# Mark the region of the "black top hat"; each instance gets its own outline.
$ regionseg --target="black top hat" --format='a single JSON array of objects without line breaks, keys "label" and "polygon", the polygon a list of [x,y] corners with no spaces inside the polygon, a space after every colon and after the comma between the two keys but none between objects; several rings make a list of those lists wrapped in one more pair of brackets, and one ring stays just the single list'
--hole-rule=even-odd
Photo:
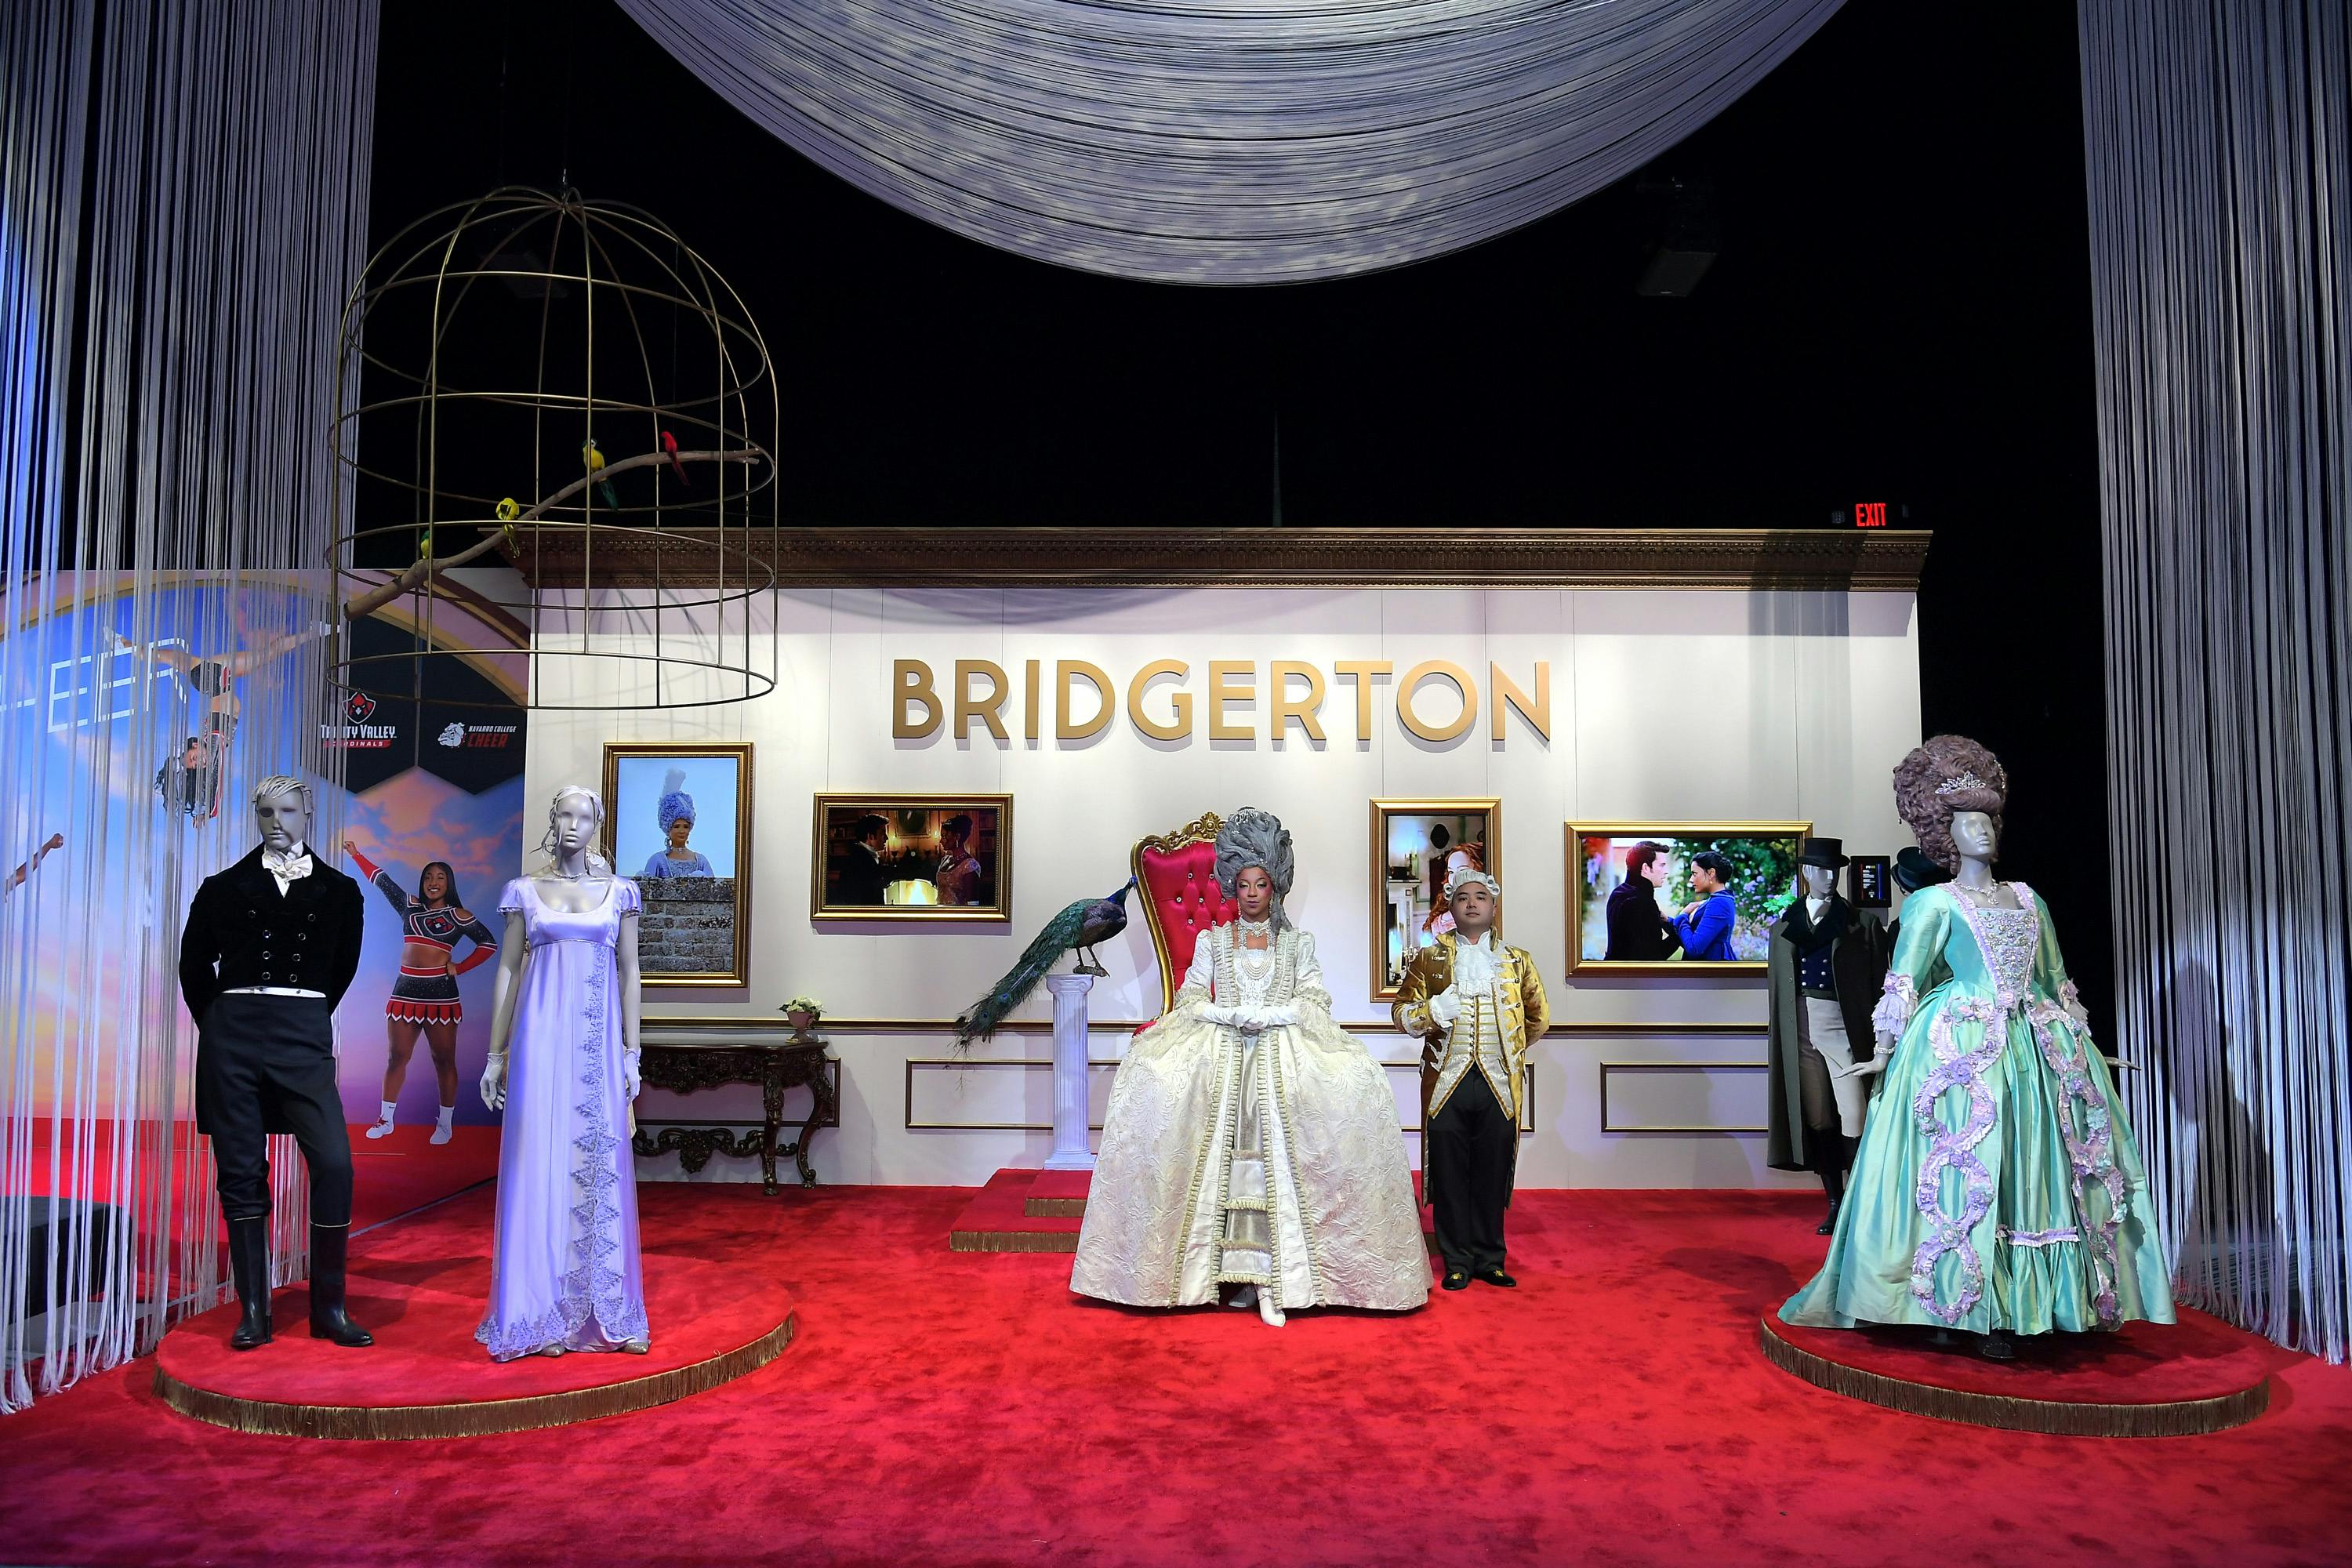
[{"label": "black top hat", "polygon": [[1893,869],[1894,879],[1908,893],[1949,880],[1952,874],[1931,859],[1917,847],[1906,847],[1897,856]]},{"label": "black top hat", "polygon": [[1841,839],[1826,837],[1808,837],[1801,840],[1798,860],[1801,864],[1835,869],[1845,866],[1849,860],[1843,852]]}]

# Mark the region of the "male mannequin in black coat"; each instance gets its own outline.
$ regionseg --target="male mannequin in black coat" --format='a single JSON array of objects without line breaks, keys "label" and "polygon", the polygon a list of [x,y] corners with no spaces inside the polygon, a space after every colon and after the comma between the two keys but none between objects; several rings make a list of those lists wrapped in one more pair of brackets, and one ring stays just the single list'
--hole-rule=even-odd
[{"label": "male mannequin in black coat", "polygon": [[313,812],[310,787],[297,777],[263,780],[251,799],[261,843],[241,861],[204,881],[191,905],[178,963],[184,998],[200,1030],[195,1078],[197,1128],[213,1139],[218,1188],[242,1315],[229,1343],[237,1351],[256,1348],[272,1338],[268,1231],[271,1208],[266,1137],[290,1132],[302,1149],[310,1181],[310,1331],[346,1347],[373,1342],[345,1311],[345,1265],[352,1211],[352,1155],[336,1074],[333,1011],[356,973],[365,904],[356,882],[309,850]]}]

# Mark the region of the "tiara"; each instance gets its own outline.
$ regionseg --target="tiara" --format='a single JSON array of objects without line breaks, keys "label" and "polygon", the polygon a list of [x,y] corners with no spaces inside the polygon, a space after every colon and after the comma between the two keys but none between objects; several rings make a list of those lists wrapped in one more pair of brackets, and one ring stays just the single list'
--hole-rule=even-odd
[{"label": "tiara", "polygon": [[1996,794],[2001,793],[1997,788],[1982,780],[1970,770],[1956,776],[1946,778],[1937,787],[1935,793],[1940,795],[1976,791]]}]

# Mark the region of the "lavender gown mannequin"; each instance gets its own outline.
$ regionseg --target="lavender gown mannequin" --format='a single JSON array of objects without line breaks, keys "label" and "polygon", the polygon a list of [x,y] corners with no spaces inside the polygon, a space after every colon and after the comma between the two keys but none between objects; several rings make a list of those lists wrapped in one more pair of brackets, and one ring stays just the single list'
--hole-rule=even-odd
[{"label": "lavender gown mannequin", "polygon": [[476,1337],[497,1361],[570,1351],[644,1351],[649,1346],[629,1131],[629,1104],[638,1089],[636,940],[639,889],[587,848],[602,822],[603,806],[592,792],[573,785],[555,799],[547,846],[557,862],[548,893],[530,877],[508,882],[499,903],[509,916],[491,1058],[481,1086],[486,1103],[506,1107],[499,1179],[491,1297]]}]

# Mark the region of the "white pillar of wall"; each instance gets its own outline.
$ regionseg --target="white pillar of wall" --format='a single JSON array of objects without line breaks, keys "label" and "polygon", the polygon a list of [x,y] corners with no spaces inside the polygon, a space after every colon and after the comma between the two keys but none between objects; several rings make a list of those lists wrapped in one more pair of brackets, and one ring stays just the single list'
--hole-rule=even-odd
[{"label": "white pillar of wall", "polygon": [[1096,1161],[1089,1148],[1088,1039],[1087,995],[1096,978],[1090,973],[1049,974],[1044,981],[1053,998],[1054,1079],[1054,1151],[1045,1163],[1045,1169],[1091,1171]]}]

